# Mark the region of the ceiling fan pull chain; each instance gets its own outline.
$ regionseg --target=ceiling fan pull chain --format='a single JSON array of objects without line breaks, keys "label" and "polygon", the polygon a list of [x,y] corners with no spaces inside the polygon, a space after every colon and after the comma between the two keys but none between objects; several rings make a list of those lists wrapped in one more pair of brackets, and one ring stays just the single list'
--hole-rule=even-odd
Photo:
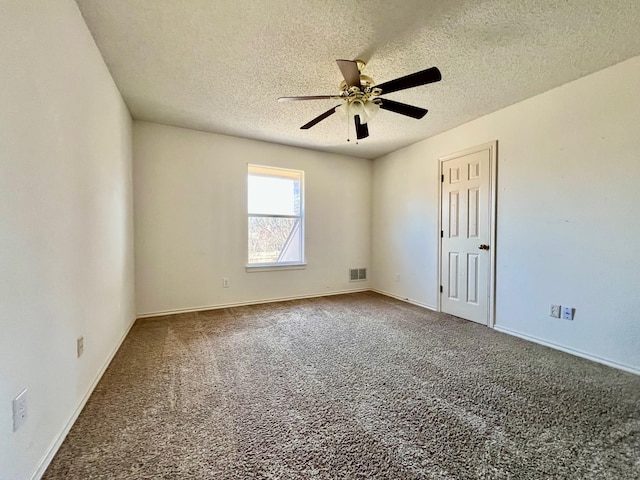
[{"label": "ceiling fan pull chain", "polygon": [[350,142],[350,127],[349,129],[350,122],[349,108],[349,104],[348,100],[346,104],[347,122],[347,142]]}]

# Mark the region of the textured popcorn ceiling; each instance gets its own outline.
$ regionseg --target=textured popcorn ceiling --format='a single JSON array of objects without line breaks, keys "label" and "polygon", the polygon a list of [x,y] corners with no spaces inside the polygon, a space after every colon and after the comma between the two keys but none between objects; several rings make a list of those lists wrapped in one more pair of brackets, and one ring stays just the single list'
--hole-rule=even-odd
[{"label": "textured popcorn ceiling", "polygon": [[[640,54],[640,0],[441,0],[351,0],[76,0],[134,119],[142,120],[368,158],[374,158],[601,69]],[[353,131],[351,143],[347,143],[347,123],[335,114],[306,132],[299,127],[337,103],[331,100],[277,103],[278,96],[336,94],[342,77],[334,59],[363,59],[368,63],[365,72],[379,83],[436,65],[442,71],[443,82],[389,94],[388,98],[430,109],[421,121],[382,110],[369,126],[371,136],[356,144]]]}]

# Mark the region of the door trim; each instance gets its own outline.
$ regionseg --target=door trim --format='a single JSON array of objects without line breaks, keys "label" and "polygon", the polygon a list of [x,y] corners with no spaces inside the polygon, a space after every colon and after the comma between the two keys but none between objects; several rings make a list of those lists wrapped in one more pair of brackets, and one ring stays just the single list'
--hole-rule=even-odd
[{"label": "door trim", "polygon": [[437,275],[438,281],[436,299],[437,297],[437,311],[442,312],[440,285],[442,285],[442,241],[441,232],[443,228],[442,221],[442,196],[443,184],[441,180],[444,173],[443,164],[447,161],[458,157],[483,151],[488,149],[490,154],[489,195],[490,202],[489,211],[489,220],[490,224],[489,233],[489,243],[491,248],[489,252],[489,264],[490,262],[488,285],[489,289],[488,296],[488,314],[487,327],[494,328],[495,322],[496,250],[497,252],[496,235],[497,195],[497,157],[498,141],[494,140],[486,143],[465,149],[439,158],[438,199],[438,227],[437,231],[438,239]]}]

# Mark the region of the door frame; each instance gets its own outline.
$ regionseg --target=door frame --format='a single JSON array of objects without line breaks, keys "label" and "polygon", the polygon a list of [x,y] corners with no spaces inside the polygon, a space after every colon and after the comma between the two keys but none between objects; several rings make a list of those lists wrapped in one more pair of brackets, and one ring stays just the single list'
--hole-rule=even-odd
[{"label": "door frame", "polygon": [[442,307],[440,287],[442,283],[442,238],[441,233],[443,229],[442,220],[442,196],[443,188],[444,162],[458,157],[483,151],[488,149],[490,154],[489,193],[489,243],[490,247],[489,254],[488,305],[488,312],[487,325],[490,329],[495,327],[496,253],[496,227],[497,205],[497,164],[498,140],[489,142],[465,149],[439,158],[438,207],[438,256],[437,261],[438,277],[437,294],[437,311],[442,312]]}]

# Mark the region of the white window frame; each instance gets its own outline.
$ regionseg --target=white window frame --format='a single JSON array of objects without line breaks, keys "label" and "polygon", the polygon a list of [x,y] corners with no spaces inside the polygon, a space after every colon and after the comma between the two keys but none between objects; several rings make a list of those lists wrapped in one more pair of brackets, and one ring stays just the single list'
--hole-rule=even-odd
[{"label": "white window frame", "polygon": [[[250,175],[263,175],[269,177],[293,178],[300,179],[300,215],[263,214],[253,214],[249,213],[248,202],[246,207],[247,219],[246,231],[247,246],[245,250],[247,253],[247,258],[246,271],[253,271],[287,270],[302,269],[306,267],[305,254],[305,228],[304,230],[305,218],[305,182],[304,171],[277,167],[253,164],[247,164],[247,191],[245,197],[248,201],[249,186],[248,181]],[[249,247],[248,243],[249,225],[249,219],[253,217],[258,218],[290,218],[298,220],[301,240],[300,251],[301,249],[301,260],[296,262],[249,263]]]}]

